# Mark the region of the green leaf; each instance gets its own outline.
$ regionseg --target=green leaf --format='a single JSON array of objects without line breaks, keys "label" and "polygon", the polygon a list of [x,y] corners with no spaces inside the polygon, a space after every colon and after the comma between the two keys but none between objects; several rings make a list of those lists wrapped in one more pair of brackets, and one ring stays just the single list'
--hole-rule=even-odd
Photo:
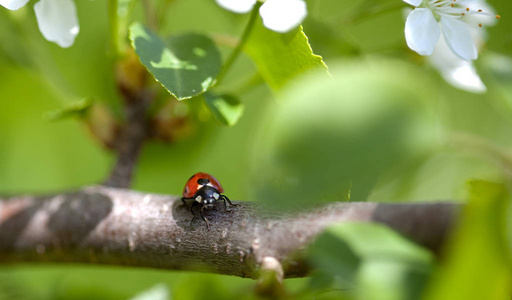
[{"label": "green leaf", "polygon": [[252,33],[246,45],[245,50],[256,64],[261,75],[270,87],[274,90],[279,90],[297,76],[313,70],[323,70],[327,78],[328,74],[327,67],[320,56],[314,54],[308,42],[308,38],[304,33],[301,26],[296,29],[284,34],[274,32],[264,27],[261,20],[257,20]]},{"label": "green leaf", "polygon": [[130,28],[130,38],[134,49],[140,60],[157,81],[175,97],[179,100],[187,99],[205,92],[213,83],[220,70],[221,64],[221,58],[218,50],[213,41],[204,35],[194,34],[188,34],[173,36],[164,41],[148,29],[138,23],[133,23]]},{"label": "green leaf", "polygon": [[433,281],[425,298],[438,300],[449,299],[510,299],[511,281],[509,251],[506,241],[506,228],[507,206],[511,196],[503,185],[484,181],[473,181],[470,185],[470,200],[463,213],[444,257],[444,263],[434,275]]},{"label": "green leaf", "polygon": [[430,273],[433,261],[431,253],[403,237],[392,230],[380,224],[364,223],[347,223],[330,227],[318,238],[310,249],[311,259],[314,265],[320,269],[319,274],[325,277],[326,272],[339,277],[348,283],[353,293],[358,294],[360,299],[413,299],[418,297]]},{"label": "green leaf", "polygon": [[231,126],[235,125],[242,115],[245,107],[237,98],[231,95],[224,94],[218,95],[211,93],[205,93],[204,98],[207,106],[216,118],[220,122],[225,125]]},{"label": "green leaf", "polygon": [[92,98],[84,98],[75,102],[74,102],[67,106],[63,108],[47,112],[43,116],[43,118],[49,121],[56,121],[68,118],[75,117],[83,117],[91,106],[92,104]]}]

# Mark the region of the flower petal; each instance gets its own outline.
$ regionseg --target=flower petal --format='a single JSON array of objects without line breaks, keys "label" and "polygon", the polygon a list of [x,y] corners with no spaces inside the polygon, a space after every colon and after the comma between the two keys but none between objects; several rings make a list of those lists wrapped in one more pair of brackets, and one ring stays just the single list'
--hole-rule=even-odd
[{"label": "flower petal", "polygon": [[16,10],[24,6],[29,0],[0,0],[0,5],[1,5],[10,10]]},{"label": "flower petal", "polygon": [[478,93],[484,93],[487,89],[477,73],[475,67],[471,61],[464,60],[455,55],[446,43],[444,39],[440,39],[439,43],[436,46],[432,55],[428,57],[428,61],[437,69],[446,82],[455,87],[469,92]]},{"label": "flower petal", "polygon": [[405,2],[410,5],[417,7],[418,6],[422,3],[422,0],[402,0]]},{"label": "flower petal", "polygon": [[70,47],[74,42],[75,37],[79,34],[79,27],[75,4],[72,0],[41,0],[34,5],[34,9],[41,34],[48,40],[56,43],[60,46],[64,48]]},{"label": "flower petal", "polygon": [[226,9],[236,13],[246,13],[250,11],[256,2],[258,0],[216,0],[217,4]]},{"label": "flower petal", "polygon": [[405,36],[408,47],[421,55],[431,55],[435,46],[439,39],[441,31],[437,22],[431,10],[426,8],[416,8],[411,12],[407,18],[405,26]]},{"label": "flower petal", "polygon": [[441,72],[441,74],[445,80],[453,86],[460,89],[468,91],[474,93],[484,93],[488,90],[477,73],[475,68],[472,62],[463,60],[464,63],[459,67]]},{"label": "flower petal", "polygon": [[478,56],[477,50],[475,44],[465,23],[457,19],[442,16],[440,21],[445,41],[452,51],[458,56],[463,59],[468,60],[475,60]]},{"label": "flower petal", "polygon": [[260,8],[260,14],[263,20],[264,26],[274,31],[282,33],[289,31],[299,25],[307,15],[306,3],[302,0],[267,0]]}]

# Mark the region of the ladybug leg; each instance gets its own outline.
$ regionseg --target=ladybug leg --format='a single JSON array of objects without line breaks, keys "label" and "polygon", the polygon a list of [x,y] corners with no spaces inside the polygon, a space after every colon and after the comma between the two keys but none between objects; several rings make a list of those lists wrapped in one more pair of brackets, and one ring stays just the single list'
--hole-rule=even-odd
[{"label": "ladybug leg", "polygon": [[193,210],[191,209],[197,205],[197,202],[193,202],[191,206],[188,207],[189,210],[193,216],[197,215],[192,211]]},{"label": "ladybug leg", "polygon": [[192,224],[195,220],[197,217],[192,210],[192,208],[196,206],[197,204],[198,203],[194,201],[194,203],[189,207],[188,207],[190,212],[193,216],[192,221],[191,219],[190,225],[192,225]]},{"label": "ladybug leg", "polygon": [[189,208],[189,207],[185,201],[185,199],[189,199],[190,198],[186,198],[182,197],[181,199],[183,203],[185,206],[185,207]]},{"label": "ladybug leg", "polygon": [[223,195],[221,195],[221,198],[224,202],[224,211],[230,211],[232,210],[228,210],[227,207],[226,200],[230,205],[231,206],[238,206],[238,204],[233,204],[227,196]]},{"label": "ladybug leg", "polygon": [[210,226],[209,222],[203,215],[203,209],[207,206],[202,206],[200,210],[200,214],[201,218],[205,221],[208,229],[210,228]]}]

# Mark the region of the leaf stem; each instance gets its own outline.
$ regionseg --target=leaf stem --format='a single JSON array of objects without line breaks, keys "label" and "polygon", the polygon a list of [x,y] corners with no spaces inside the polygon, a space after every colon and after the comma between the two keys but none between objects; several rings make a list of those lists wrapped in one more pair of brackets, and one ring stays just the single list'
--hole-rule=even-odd
[{"label": "leaf stem", "polygon": [[128,47],[127,41],[128,27],[128,23],[133,13],[134,8],[138,1],[130,0],[108,0],[108,14],[110,25],[110,50],[113,56],[117,58],[126,55]]},{"label": "leaf stem", "polygon": [[237,45],[226,61],[216,80],[216,85],[218,85],[232,66],[234,62],[239,55],[243,47],[247,41],[254,26],[256,19],[258,15],[259,9],[262,4],[261,2],[257,1],[252,9],[250,17],[248,22],[245,28],[241,38]]},{"label": "leaf stem", "polygon": [[109,0],[108,5],[108,13],[110,25],[110,33],[111,51],[114,53],[115,57],[119,55],[121,51],[119,43],[119,27],[118,12],[117,14],[118,8],[118,1],[116,0]]}]

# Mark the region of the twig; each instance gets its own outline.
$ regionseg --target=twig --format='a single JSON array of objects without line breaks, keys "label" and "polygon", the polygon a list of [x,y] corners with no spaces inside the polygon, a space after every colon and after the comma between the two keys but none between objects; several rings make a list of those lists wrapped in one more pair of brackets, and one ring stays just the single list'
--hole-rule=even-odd
[{"label": "twig", "polygon": [[[224,212],[221,204],[213,210],[206,211],[212,227],[209,231],[200,219],[190,225],[192,217],[177,196],[158,195],[100,186],[91,186],[78,191],[46,197],[17,197],[0,201],[0,263],[33,261],[87,263],[136,266],[180,270],[195,270],[253,278],[258,278],[260,268],[274,271],[280,277],[286,278],[306,276],[310,270],[304,259],[304,248],[329,224],[351,221],[385,223],[416,242],[438,252],[459,209],[459,205],[447,202],[433,203],[390,204],[378,203],[331,203],[310,211],[296,214],[280,214],[262,207],[256,203],[241,202],[228,213]],[[280,268],[269,268],[269,261]]]},{"label": "twig", "polygon": [[126,188],[130,187],[134,169],[136,165],[139,155],[145,141],[149,134],[148,124],[146,114],[151,101],[151,96],[149,92],[141,90],[137,96],[132,99],[125,97],[127,100],[125,105],[126,119],[126,124],[123,130],[116,146],[118,153],[117,160],[108,179],[104,183],[105,186],[122,188]]}]

